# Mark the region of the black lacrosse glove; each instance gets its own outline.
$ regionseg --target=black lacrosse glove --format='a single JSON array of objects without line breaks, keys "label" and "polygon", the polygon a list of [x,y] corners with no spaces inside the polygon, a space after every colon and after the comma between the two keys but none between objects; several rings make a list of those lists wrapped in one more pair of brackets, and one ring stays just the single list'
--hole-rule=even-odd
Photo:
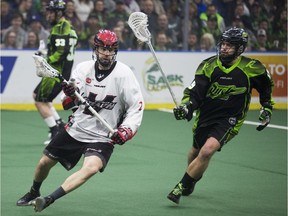
[{"label": "black lacrosse glove", "polygon": [[187,119],[187,121],[190,121],[193,117],[193,110],[185,104],[181,104],[180,106],[173,109],[174,117],[175,115],[176,120],[182,120]]},{"label": "black lacrosse glove", "polygon": [[62,82],[61,85],[63,91],[66,96],[73,97],[75,96],[75,92],[77,88],[76,87],[74,83],[72,83]]},{"label": "black lacrosse glove", "polygon": [[263,106],[260,110],[259,120],[261,121],[261,124],[257,126],[256,130],[261,131],[270,123],[272,114],[272,106],[268,105],[267,106]]},{"label": "black lacrosse glove", "polygon": [[177,121],[178,120],[182,120],[186,119],[187,113],[188,115],[188,110],[186,106],[186,105],[181,106],[180,104],[180,106],[173,109],[174,115]]},{"label": "black lacrosse glove", "polygon": [[111,137],[113,144],[117,144],[122,145],[127,141],[131,139],[133,137],[133,133],[131,129],[129,128],[123,127],[119,127],[112,135]]}]

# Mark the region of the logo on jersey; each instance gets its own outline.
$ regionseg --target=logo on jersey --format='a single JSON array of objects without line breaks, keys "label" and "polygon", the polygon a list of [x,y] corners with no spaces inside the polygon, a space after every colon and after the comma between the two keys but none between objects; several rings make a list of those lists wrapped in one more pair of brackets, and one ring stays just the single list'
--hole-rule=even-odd
[{"label": "logo on jersey", "polygon": [[91,83],[91,79],[89,78],[90,77],[86,78],[86,83],[89,84]]},{"label": "logo on jersey", "polygon": [[[145,62],[145,66],[142,73],[143,73],[144,85],[147,91],[155,92],[160,91],[164,90],[162,89],[167,89],[167,85],[165,81],[165,79],[162,75],[158,66],[153,57],[151,57]],[[183,87],[184,85],[183,80],[183,76],[175,73],[176,74],[170,74],[166,76],[167,79],[171,87],[174,86],[178,86]]]},{"label": "logo on jersey", "polygon": [[15,64],[17,57],[15,56],[1,56],[0,58],[1,66],[0,64],[0,69],[1,89],[1,93],[3,93],[9,78],[11,74],[13,68]]},{"label": "logo on jersey", "polygon": [[237,87],[234,85],[230,85],[226,86],[220,85],[216,82],[212,84],[212,85],[209,89],[207,93],[207,97],[214,99],[228,100],[230,95],[237,95],[242,94],[246,92],[246,87]]},{"label": "logo on jersey", "polygon": [[[90,93],[88,97],[89,102],[90,100],[90,105],[94,108],[96,112],[98,112],[103,109],[112,110],[115,106],[118,103],[114,102],[113,102],[116,97],[117,96],[108,95],[102,100],[97,100],[97,94],[91,93]],[[90,114],[90,111],[87,109],[85,109],[84,113],[86,114]]]},{"label": "logo on jersey", "polygon": [[245,66],[251,68],[251,69],[255,69],[258,67],[256,66],[258,65],[254,66],[257,62],[254,60],[252,60]]}]

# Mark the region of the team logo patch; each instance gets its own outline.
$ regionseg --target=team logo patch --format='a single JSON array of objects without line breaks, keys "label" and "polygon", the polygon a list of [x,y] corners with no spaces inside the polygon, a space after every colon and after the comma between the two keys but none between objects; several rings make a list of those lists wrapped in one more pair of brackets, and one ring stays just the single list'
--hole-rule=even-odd
[{"label": "team logo patch", "polygon": [[247,88],[245,87],[237,87],[234,85],[230,85],[224,86],[226,85],[221,85],[217,82],[216,82],[211,85],[212,86],[208,89],[207,93],[207,97],[214,99],[228,100],[231,95],[236,95],[243,94],[246,92]]},{"label": "team logo patch", "polygon": [[86,78],[86,83],[89,84],[91,83],[91,79],[90,78]]},{"label": "team logo patch", "polygon": [[236,124],[236,118],[234,117],[230,117],[229,120],[229,124],[233,126],[237,125]]},{"label": "team logo patch", "polygon": [[85,151],[90,152],[95,152],[102,153],[102,150],[100,149],[87,148],[87,150]]}]

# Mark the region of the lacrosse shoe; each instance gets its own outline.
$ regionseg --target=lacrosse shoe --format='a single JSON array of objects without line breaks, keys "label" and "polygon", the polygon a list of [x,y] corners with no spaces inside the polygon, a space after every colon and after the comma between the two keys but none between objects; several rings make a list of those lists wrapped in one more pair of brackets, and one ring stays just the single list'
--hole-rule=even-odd
[{"label": "lacrosse shoe", "polygon": [[19,206],[27,206],[31,205],[31,201],[35,199],[41,195],[39,194],[41,193],[37,192],[31,188],[30,192],[27,193],[16,202],[16,205]]},{"label": "lacrosse shoe", "polygon": [[193,193],[195,186],[196,183],[194,183],[192,187],[188,188],[186,188],[182,191],[182,195],[184,196],[188,196]]},{"label": "lacrosse shoe", "polygon": [[49,196],[47,197],[38,197],[31,202],[31,204],[33,207],[35,212],[40,212],[46,208],[51,204],[54,202],[53,198]]},{"label": "lacrosse shoe", "polygon": [[174,188],[168,195],[167,198],[177,204],[179,204],[179,203],[182,193],[184,189],[183,184],[179,182]]},{"label": "lacrosse shoe", "polygon": [[58,126],[53,126],[55,127],[50,128],[50,130],[48,134],[48,138],[45,142],[44,140],[44,145],[48,145],[54,136],[56,136],[57,132],[58,134],[59,128]]},{"label": "lacrosse shoe", "polygon": [[184,188],[183,192],[182,193],[183,196],[188,196],[193,193],[196,183],[203,177],[201,176],[197,181],[193,182],[192,186],[189,188]]}]

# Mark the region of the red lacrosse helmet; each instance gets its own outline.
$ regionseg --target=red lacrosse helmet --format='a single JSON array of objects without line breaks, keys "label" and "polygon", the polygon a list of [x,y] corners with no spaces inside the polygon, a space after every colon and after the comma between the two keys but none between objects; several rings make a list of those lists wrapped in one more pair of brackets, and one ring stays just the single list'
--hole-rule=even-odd
[{"label": "red lacrosse helmet", "polygon": [[[96,59],[99,63],[101,65],[104,67],[109,69],[111,66],[115,61],[118,49],[119,43],[118,44],[118,39],[115,33],[109,30],[98,30],[100,31],[96,34],[94,38],[93,55],[92,54],[93,60],[96,54]],[[98,55],[104,50],[108,50],[110,53],[110,57],[106,57]],[[112,55],[112,59],[111,57]]]},{"label": "red lacrosse helmet", "polygon": [[99,32],[95,35],[94,40],[94,49],[96,49],[98,47],[102,47],[113,48],[115,51],[116,53],[118,50],[118,39],[115,33],[109,30],[99,30]]}]

